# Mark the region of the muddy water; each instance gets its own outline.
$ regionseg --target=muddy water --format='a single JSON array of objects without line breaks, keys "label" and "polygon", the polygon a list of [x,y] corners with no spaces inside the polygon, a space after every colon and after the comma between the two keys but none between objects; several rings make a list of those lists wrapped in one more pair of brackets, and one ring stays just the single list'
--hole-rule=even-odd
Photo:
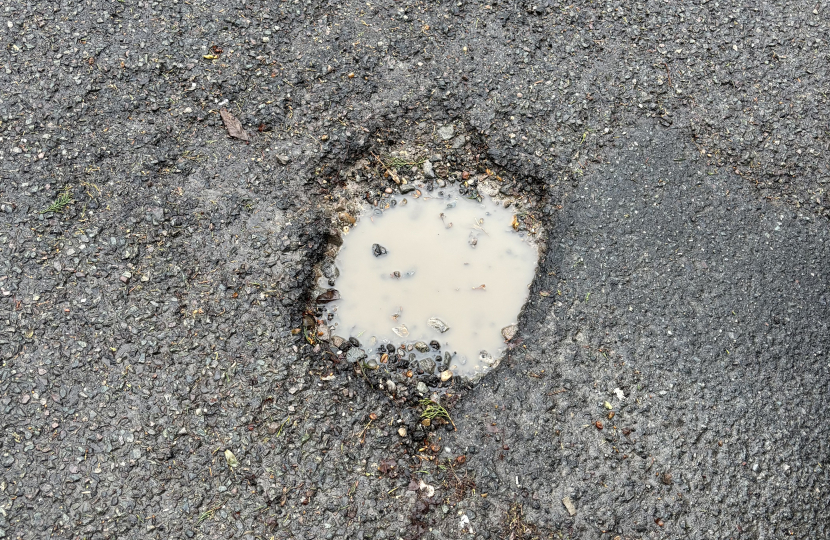
[{"label": "muddy water", "polygon": [[[505,347],[502,329],[514,323],[527,297],[538,259],[538,249],[512,229],[514,211],[486,197],[483,203],[465,198],[450,190],[437,191],[418,197],[398,197],[395,204],[384,211],[369,209],[350,230],[335,261],[340,274],[334,285],[342,298],[328,306],[332,319],[332,334],[344,337],[357,337],[366,347],[390,343],[397,347],[408,344],[408,350],[442,358],[436,371],[451,369],[455,375],[472,376],[487,369],[499,358]],[[436,341],[440,344],[440,351],[435,351],[435,344],[426,352],[423,345]]]}]

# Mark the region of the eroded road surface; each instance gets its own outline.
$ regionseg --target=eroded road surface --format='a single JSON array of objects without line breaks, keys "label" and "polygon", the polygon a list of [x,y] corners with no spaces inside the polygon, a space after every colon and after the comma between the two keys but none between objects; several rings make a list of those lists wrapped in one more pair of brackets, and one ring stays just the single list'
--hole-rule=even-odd
[{"label": "eroded road surface", "polygon": [[[830,433],[824,422],[830,388],[828,136],[828,5],[812,2],[459,2],[74,1],[2,2],[0,94],[0,538],[605,538],[825,538],[830,528]],[[419,373],[390,376],[386,367],[346,358],[358,345],[335,344],[317,319],[316,289],[359,206],[453,183],[473,195],[492,188],[511,201],[518,230],[543,230],[541,259],[515,334],[500,366],[476,384]]]}]

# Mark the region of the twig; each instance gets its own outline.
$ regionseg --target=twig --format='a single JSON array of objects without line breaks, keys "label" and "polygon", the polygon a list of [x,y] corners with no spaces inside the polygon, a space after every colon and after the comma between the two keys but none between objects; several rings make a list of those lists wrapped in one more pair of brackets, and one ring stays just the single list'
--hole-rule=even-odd
[{"label": "twig", "polygon": [[372,152],[370,152],[373,157],[380,163],[396,184],[401,184],[400,180],[397,174],[393,171],[384,163],[382,159]]}]

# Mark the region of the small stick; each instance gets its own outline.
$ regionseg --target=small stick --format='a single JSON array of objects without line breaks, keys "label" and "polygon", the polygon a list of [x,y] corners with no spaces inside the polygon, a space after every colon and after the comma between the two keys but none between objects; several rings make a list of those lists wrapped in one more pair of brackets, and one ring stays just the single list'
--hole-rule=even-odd
[{"label": "small stick", "polygon": [[391,171],[386,165],[374,152],[370,152],[375,159],[380,163],[396,184],[401,184],[400,180],[395,172]]}]

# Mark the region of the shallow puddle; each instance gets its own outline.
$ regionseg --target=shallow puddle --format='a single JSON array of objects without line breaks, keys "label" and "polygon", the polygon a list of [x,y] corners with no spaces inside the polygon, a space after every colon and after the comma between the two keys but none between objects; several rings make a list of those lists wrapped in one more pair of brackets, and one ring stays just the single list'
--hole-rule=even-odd
[{"label": "shallow puddle", "polygon": [[512,227],[515,211],[485,196],[483,202],[467,199],[452,188],[417,196],[419,192],[387,202],[385,209],[369,208],[344,237],[344,242],[335,260],[338,277],[332,281],[322,279],[320,283],[330,289],[318,299],[327,303],[330,333],[343,338],[356,337],[367,352],[381,351],[381,347],[424,370],[439,373],[450,369],[453,374],[471,377],[493,365],[504,351],[505,341],[527,297],[538,259],[538,249]]}]

